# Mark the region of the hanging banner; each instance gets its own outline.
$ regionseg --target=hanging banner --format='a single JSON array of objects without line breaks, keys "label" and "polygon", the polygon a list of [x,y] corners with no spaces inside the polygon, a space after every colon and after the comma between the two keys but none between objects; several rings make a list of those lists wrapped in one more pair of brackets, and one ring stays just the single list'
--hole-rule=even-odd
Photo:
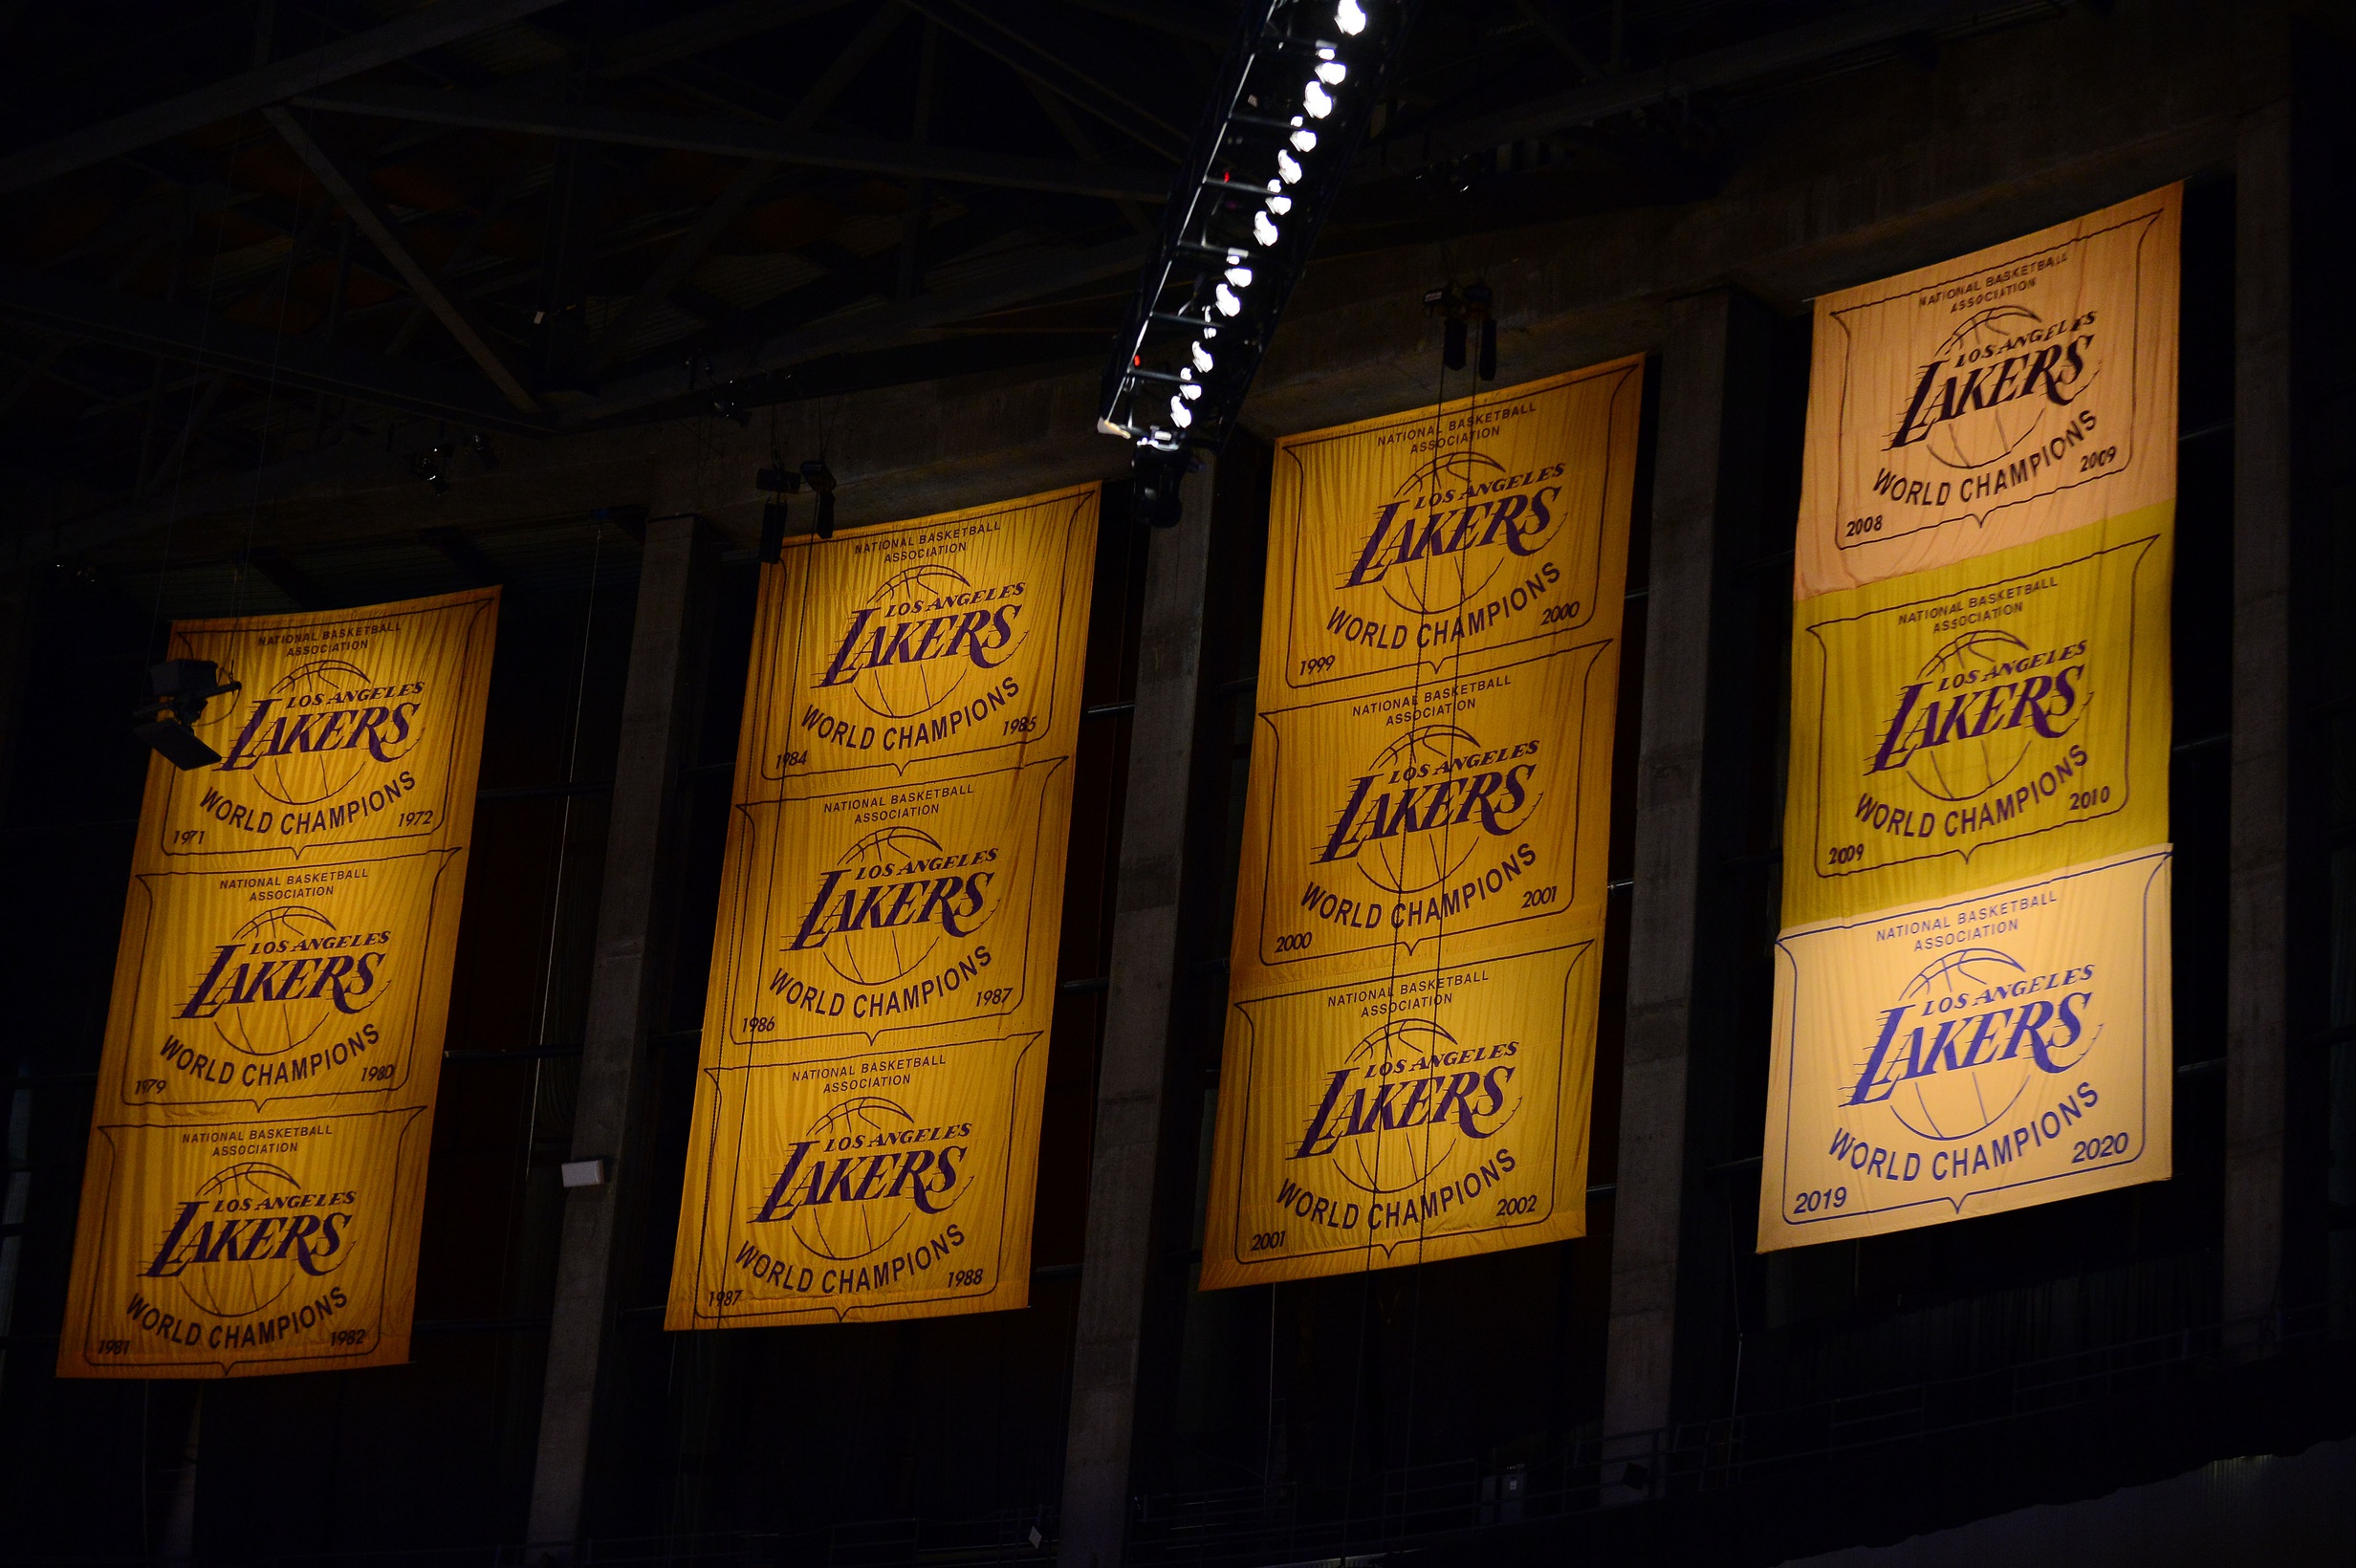
[{"label": "hanging banner", "polygon": [[1760,1250],[1860,1236],[2018,1208],[2171,1175],[2172,1058],[2169,849],[2163,845],[1888,913],[1795,927],[1778,941],[1768,1132],[1761,1182]]},{"label": "hanging banner", "polygon": [[1773,1053],[1759,1220],[1760,1250],[1907,1229],[2169,1176],[2172,1093],[2169,979],[2171,651],[2181,187],[2173,186],[2002,247],[1820,300],[1796,560],[1790,746]]},{"label": "hanging banner", "polygon": [[763,570],[666,1323],[673,1330],[894,1318],[1014,1308],[1028,1304],[1030,1234],[1100,499],[1095,485],[904,524],[789,541],[779,564]]},{"label": "hanging banner", "polygon": [[1790,926],[1946,896],[2011,878],[2166,841],[2172,708],[2169,629],[2173,506],[2164,505],[1954,565],[1804,600],[1794,606],[1791,759],[1784,844],[1783,919]]},{"label": "hanging banner", "polygon": [[1627,535],[1642,395],[1642,359],[1632,359],[1277,443],[1257,697],[1202,1286],[1207,1289],[1410,1264],[1582,1235]]},{"label": "hanging banner", "polygon": [[2182,186],[2174,185],[1980,252],[1818,299],[1795,571],[1796,597],[1803,599],[1999,551],[2174,499]]},{"label": "hanging banner", "polygon": [[427,1158],[496,626],[498,592],[487,590],[347,611],[175,623],[168,658],[209,660],[240,689],[210,701],[195,730],[222,759],[187,773],[151,758],[105,1036],[58,1369],[66,1377],[221,1377],[400,1363],[407,1360]]}]

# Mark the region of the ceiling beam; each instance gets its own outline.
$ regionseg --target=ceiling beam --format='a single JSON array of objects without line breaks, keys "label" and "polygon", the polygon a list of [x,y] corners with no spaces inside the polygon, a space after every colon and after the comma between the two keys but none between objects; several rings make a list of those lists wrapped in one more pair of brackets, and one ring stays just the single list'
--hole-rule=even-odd
[{"label": "ceiling beam", "polygon": [[433,313],[518,413],[537,413],[537,403],[504,360],[405,243],[397,221],[368,186],[364,173],[347,169],[287,109],[273,107],[264,111],[274,128],[317,177],[341,207],[395,269],[421,303]]},{"label": "ceiling beam", "polygon": [[396,360],[309,336],[283,334],[229,317],[94,286],[69,277],[0,267],[0,316],[53,333],[265,380],[275,374],[278,383],[352,398],[366,403],[520,433],[537,433],[538,424],[520,419],[498,401],[487,397],[479,380],[470,373]]},{"label": "ceiling beam", "polygon": [[598,48],[596,74],[610,81],[655,70],[681,59],[851,4],[853,0],[732,0],[631,33]]},{"label": "ceiling beam", "polygon": [[[1067,57],[1078,41],[1066,34],[1055,50],[1038,41],[1040,35],[1056,36],[1047,24],[1016,0],[989,0],[986,6],[968,0],[907,0],[916,9],[1017,74],[1036,80],[1139,143],[1174,162],[1182,155],[1189,134],[1142,105],[1133,83],[1117,86],[1100,77],[1118,69],[1105,66],[1093,73]],[[1029,29],[1015,27],[1015,21],[1030,21]]]},{"label": "ceiling beam", "polygon": [[1593,81],[1560,94],[1451,123],[1401,127],[1397,135],[1364,144],[1348,179],[1354,185],[1411,173],[1428,166],[1575,125],[1582,125],[1661,103],[1889,44],[1907,36],[1981,21],[1980,9],[1963,0],[1887,0],[1874,5],[1668,64]]},{"label": "ceiling beam", "polygon": [[593,142],[700,152],[730,158],[875,173],[912,181],[917,179],[1161,203],[1167,195],[1168,177],[1141,170],[1082,165],[1030,158],[788,130],[750,122],[645,113],[592,106],[514,102],[504,98],[373,85],[357,85],[297,97],[298,105],[341,113]]},{"label": "ceiling beam", "polygon": [[[1110,276],[1135,274],[1147,260],[1152,247],[1143,239],[1132,237],[1080,251],[1010,253],[1004,265],[950,293],[922,295],[885,307],[851,312],[769,337],[735,350],[712,354],[712,375],[722,382],[757,375],[843,351],[878,349],[925,338],[948,323],[1051,296],[1065,290]],[[557,410],[561,423],[585,424],[680,399],[689,392],[678,369],[669,369],[612,383],[599,395]]]},{"label": "ceiling beam", "polygon": [[75,132],[0,159],[0,192],[11,191],[199,128],[545,10],[561,0],[439,0],[400,19]]},{"label": "ceiling beam", "polygon": [[[707,207],[674,244],[644,284],[590,347],[588,360],[593,374],[611,361],[635,335],[645,318],[675,291],[770,183],[780,165],[766,159],[750,162],[727,189]],[[783,130],[805,131],[830,110],[899,26],[905,13],[898,0],[884,0],[782,121]]]}]

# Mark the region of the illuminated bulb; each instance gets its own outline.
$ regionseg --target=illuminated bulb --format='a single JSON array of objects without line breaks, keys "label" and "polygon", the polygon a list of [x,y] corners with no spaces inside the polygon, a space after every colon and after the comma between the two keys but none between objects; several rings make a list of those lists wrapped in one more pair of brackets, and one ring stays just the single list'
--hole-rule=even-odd
[{"label": "illuminated bulb", "polygon": [[1231,317],[1239,315],[1242,308],[1241,300],[1224,282],[1216,286],[1214,294],[1214,304],[1220,313]]},{"label": "illuminated bulb", "polygon": [[1313,78],[1303,85],[1303,103],[1310,116],[1319,119],[1327,118],[1334,108],[1334,100],[1320,82]]},{"label": "illuminated bulb", "polygon": [[1298,183],[1302,179],[1303,173],[1302,166],[1290,153],[1279,149],[1277,156],[1277,165],[1280,178],[1285,184]]},{"label": "illuminated bulb", "polygon": [[1316,76],[1327,85],[1338,85],[1346,78],[1347,68],[1342,61],[1328,57],[1316,68]]},{"label": "illuminated bulb", "polygon": [[1228,267],[1224,275],[1229,283],[1239,289],[1249,287],[1253,281],[1254,275],[1250,268],[1241,265]]},{"label": "illuminated bulb", "polygon": [[1173,424],[1182,429],[1191,425],[1193,415],[1183,400],[1173,400],[1169,406],[1169,416]]},{"label": "illuminated bulb", "polygon": [[1277,216],[1285,215],[1292,209],[1293,202],[1289,196],[1281,194],[1272,194],[1265,203],[1266,209],[1271,213]]},{"label": "illuminated bulb", "polygon": [[1313,152],[1319,140],[1314,131],[1303,128],[1293,131],[1290,138],[1291,144],[1301,153]]},{"label": "illuminated bulb", "polygon": [[1203,389],[1201,385],[1189,381],[1181,385],[1180,390],[1184,399],[1189,401],[1197,399],[1202,395]]},{"label": "illuminated bulb", "polygon": [[1335,14],[1335,22],[1338,29],[1346,35],[1357,35],[1363,32],[1366,24],[1366,15],[1358,0],[1339,0]]},{"label": "illuminated bulb", "polygon": [[1208,374],[1213,367],[1213,358],[1204,347],[1200,341],[1189,344],[1189,352],[1193,369]]},{"label": "illuminated bulb", "polygon": [[1273,248],[1278,241],[1278,229],[1264,209],[1254,214],[1253,230],[1254,239],[1264,248]]}]

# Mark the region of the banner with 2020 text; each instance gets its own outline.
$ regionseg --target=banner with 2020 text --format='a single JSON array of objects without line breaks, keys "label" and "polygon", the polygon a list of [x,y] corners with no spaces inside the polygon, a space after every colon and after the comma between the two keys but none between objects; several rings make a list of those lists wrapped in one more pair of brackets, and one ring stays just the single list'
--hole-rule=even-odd
[{"label": "banner with 2020 text", "polygon": [[194,729],[221,759],[184,773],[157,756],[149,765],[100,1066],[58,1366],[61,1377],[210,1378],[398,1363],[407,1361],[426,1163],[462,897],[499,599],[495,589],[338,612],[175,623],[169,657],[209,660],[240,689],[211,700]]},{"label": "banner with 2020 text", "polygon": [[2168,1177],[2171,1168],[2169,785],[2180,189],[2173,186],[1985,251],[1819,300],[1795,576],[1790,758],[1759,1239],[1761,1250],[1889,1231]]}]

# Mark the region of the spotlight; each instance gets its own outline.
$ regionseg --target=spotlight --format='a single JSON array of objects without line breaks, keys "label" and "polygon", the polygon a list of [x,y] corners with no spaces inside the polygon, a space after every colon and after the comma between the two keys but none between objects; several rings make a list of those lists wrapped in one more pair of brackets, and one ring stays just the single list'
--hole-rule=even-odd
[{"label": "spotlight", "polygon": [[1303,167],[1289,152],[1279,149],[1276,160],[1279,176],[1285,184],[1298,184],[1303,178]]},{"label": "spotlight", "polygon": [[1304,84],[1302,100],[1309,116],[1316,119],[1324,119],[1330,115],[1334,107],[1334,99],[1318,79],[1312,78]]},{"label": "spotlight", "polygon": [[1252,228],[1254,239],[1261,247],[1273,249],[1279,239],[1279,230],[1264,209],[1254,214]]},{"label": "spotlight", "polygon": [[1328,86],[1338,85],[1347,78],[1347,66],[1335,57],[1331,47],[1323,47],[1319,51],[1321,62],[1316,69],[1316,76]]},{"label": "spotlight", "polygon": [[1190,381],[1187,381],[1181,385],[1180,392],[1185,399],[1190,402],[1200,398],[1203,390],[1201,384]]},{"label": "spotlight", "polygon": [[419,453],[412,457],[409,467],[412,473],[429,485],[437,496],[445,493],[448,487],[447,472],[447,453],[437,446]]},{"label": "spotlight", "polygon": [[1292,146],[1304,154],[1313,151],[1319,142],[1315,132],[1304,127],[1293,130],[1289,139]]},{"label": "spotlight", "polygon": [[798,493],[802,487],[802,476],[798,470],[772,467],[759,469],[756,474],[756,489],[778,494]]},{"label": "spotlight", "polygon": [[1199,339],[1189,344],[1189,356],[1194,370],[1207,374],[1213,368],[1214,362],[1212,357]]},{"label": "spotlight", "polygon": [[1182,429],[1189,427],[1193,422],[1193,414],[1182,398],[1172,398],[1169,406],[1169,417],[1174,425]]},{"label": "spotlight", "polygon": [[482,431],[478,430],[471,433],[469,439],[469,446],[480,465],[487,470],[496,469],[499,466],[499,459]]},{"label": "spotlight", "polygon": [[835,494],[837,480],[823,459],[804,461],[800,466],[801,478],[816,496],[816,532],[820,539],[832,539],[835,532]]},{"label": "spotlight", "polygon": [[1335,13],[1335,25],[1343,34],[1355,36],[1363,32],[1366,25],[1367,17],[1359,0],[1339,0]]},{"label": "spotlight", "polygon": [[1152,527],[1163,528],[1174,527],[1182,518],[1181,482],[1189,465],[1185,450],[1142,444],[1136,447],[1133,458],[1134,500],[1138,512]]},{"label": "spotlight", "polygon": [[149,682],[154,700],[133,711],[132,718],[148,722],[135,724],[133,734],[184,772],[221,762],[221,754],[193,732],[192,725],[201,718],[207,699],[240,689],[240,682],[220,683],[215,662],[185,659],[164,661],[150,666]]},{"label": "spotlight", "polygon": [[752,413],[738,403],[731,387],[714,389],[709,401],[710,410],[715,416],[731,421],[740,427],[749,427]]},{"label": "spotlight", "polygon": [[1253,281],[1254,275],[1250,268],[1242,265],[1235,265],[1228,268],[1224,275],[1229,283],[1238,289],[1249,287]]},{"label": "spotlight", "polygon": [[1240,299],[1223,281],[1214,289],[1214,304],[1221,313],[1231,317],[1239,315],[1242,308]]},{"label": "spotlight", "polygon": [[[1468,284],[1464,292],[1464,303],[1467,316],[1479,321],[1480,327],[1476,374],[1481,381],[1494,381],[1496,374],[1496,330],[1492,309],[1494,294],[1484,281]],[[1462,367],[1462,349],[1459,342],[1457,367]]]}]

